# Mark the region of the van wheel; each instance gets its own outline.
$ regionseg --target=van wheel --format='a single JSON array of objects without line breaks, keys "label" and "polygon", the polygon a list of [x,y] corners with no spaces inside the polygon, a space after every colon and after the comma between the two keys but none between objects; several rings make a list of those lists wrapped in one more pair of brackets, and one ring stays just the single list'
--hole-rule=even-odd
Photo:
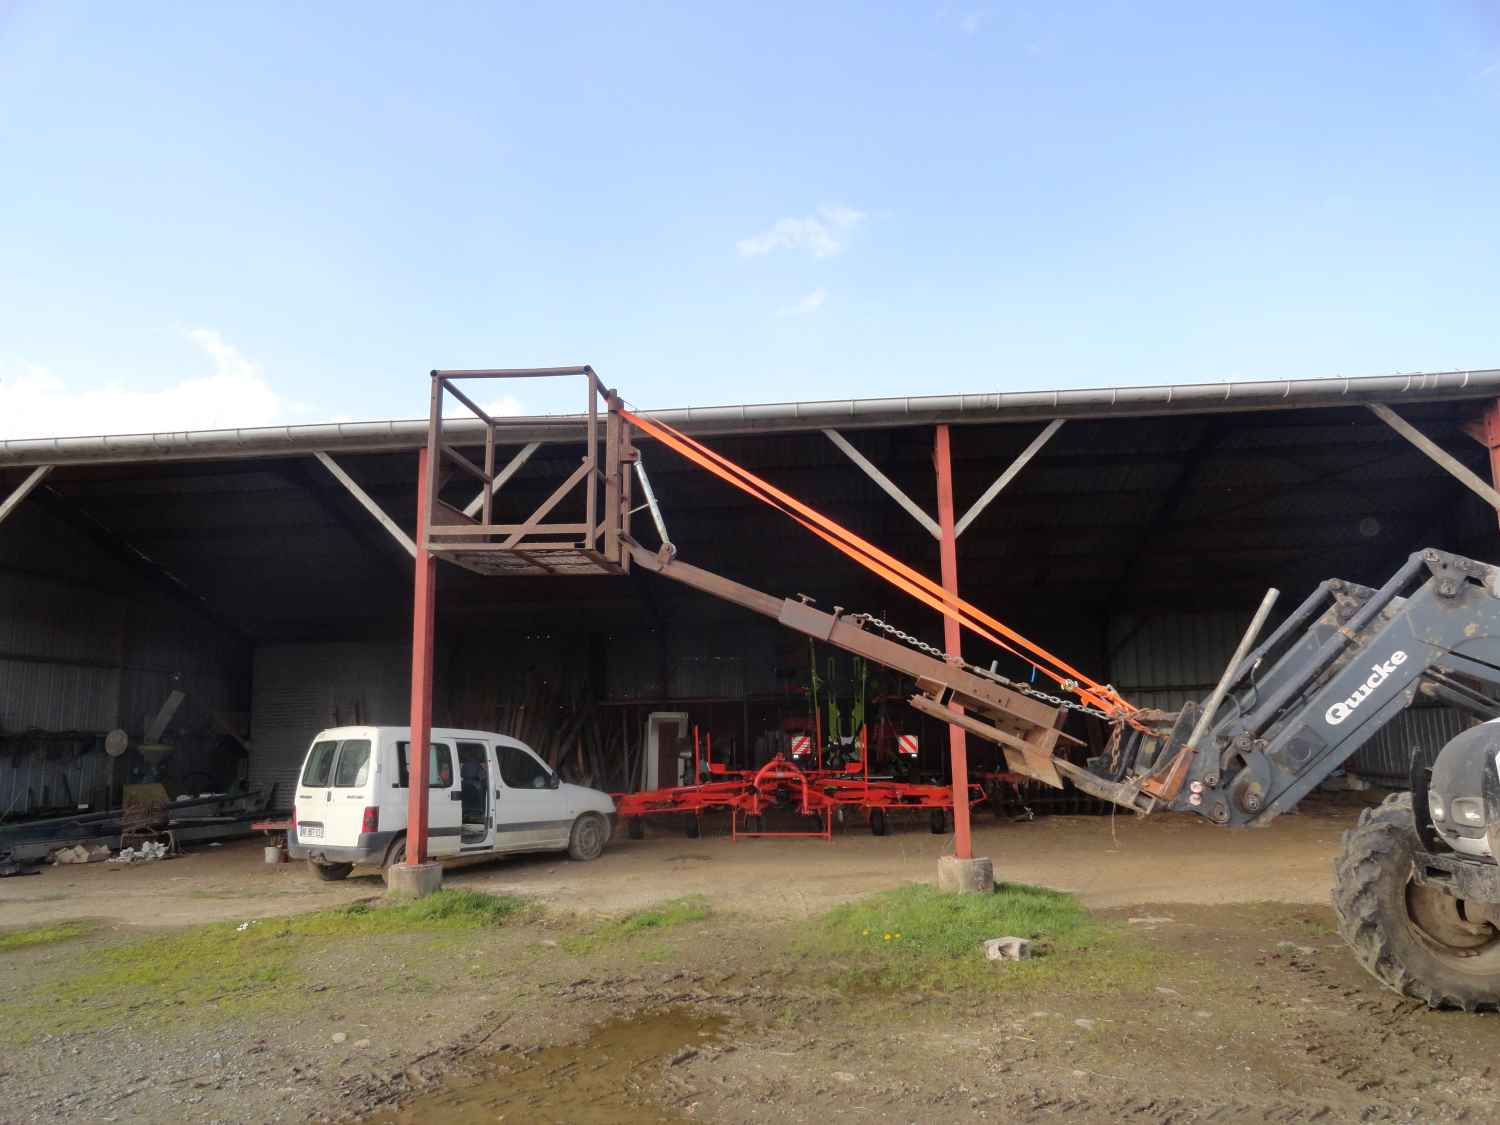
[{"label": "van wheel", "polygon": [[311,867],[319,879],[323,881],[336,881],[344,879],[350,874],[353,868],[353,863],[341,863],[327,864],[314,861],[308,861]]},{"label": "van wheel", "polygon": [[395,838],[389,846],[382,861],[380,871],[382,882],[388,886],[390,882],[390,869],[404,859],[406,844],[404,834]]},{"label": "van wheel", "polygon": [[603,852],[608,836],[608,829],[602,817],[595,813],[585,813],[575,820],[570,836],[568,851],[569,857],[577,861],[591,861],[598,858]]}]

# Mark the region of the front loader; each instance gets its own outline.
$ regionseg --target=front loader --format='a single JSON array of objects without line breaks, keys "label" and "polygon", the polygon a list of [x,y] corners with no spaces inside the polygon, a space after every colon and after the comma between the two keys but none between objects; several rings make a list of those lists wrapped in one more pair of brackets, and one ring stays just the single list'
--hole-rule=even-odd
[{"label": "front loader", "polygon": [[1387,986],[1429,1004],[1470,1010],[1500,1006],[1500,794],[1500,568],[1430,548],[1415,554],[1378,590],[1339,580],[1326,581],[1253,651],[1239,653],[1206,703],[1117,726],[1107,754],[1089,760],[1087,769],[1057,763],[1077,787],[1144,813],[1166,807],[1231,827],[1262,826],[1293,806],[1404,710],[1422,699],[1446,703],[1471,713],[1480,723],[1439,748],[1411,747],[1411,790],[1391,796],[1346,833],[1336,863],[1334,901],[1340,932],[1364,966]]}]

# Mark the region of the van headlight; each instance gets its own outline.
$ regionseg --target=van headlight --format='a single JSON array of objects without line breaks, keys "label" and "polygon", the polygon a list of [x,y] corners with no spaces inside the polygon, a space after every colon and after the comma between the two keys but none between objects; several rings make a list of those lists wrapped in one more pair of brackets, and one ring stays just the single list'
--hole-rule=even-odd
[{"label": "van headlight", "polygon": [[1428,795],[1428,801],[1430,817],[1434,823],[1443,823],[1446,819],[1446,812],[1441,795],[1436,792],[1430,791]]},{"label": "van headlight", "polygon": [[1485,823],[1483,804],[1481,798],[1457,798],[1451,802],[1451,811],[1455,821],[1472,827],[1483,827]]}]

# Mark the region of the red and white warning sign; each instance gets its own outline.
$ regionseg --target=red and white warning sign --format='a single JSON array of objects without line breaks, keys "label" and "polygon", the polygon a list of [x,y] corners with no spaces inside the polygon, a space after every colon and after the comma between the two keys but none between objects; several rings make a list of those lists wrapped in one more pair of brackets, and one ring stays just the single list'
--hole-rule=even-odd
[{"label": "red and white warning sign", "polygon": [[812,743],[811,736],[805,734],[795,735],[791,738],[790,747],[793,757],[799,757],[811,754],[812,750]]},{"label": "red and white warning sign", "polygon": [[899,734],[897,742],[897,749],[900,754],[914,757],[918,755],[919,749],[918,735],[913,734]]}]

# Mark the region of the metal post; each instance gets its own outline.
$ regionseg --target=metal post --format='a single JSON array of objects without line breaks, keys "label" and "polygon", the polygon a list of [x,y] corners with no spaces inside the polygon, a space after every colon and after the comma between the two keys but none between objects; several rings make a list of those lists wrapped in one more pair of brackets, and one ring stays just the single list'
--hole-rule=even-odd
[{"label": "metal post", "polygon": [[424,862],[427,848],[429,788],[428,784],[432,702],[433,649],[435,614],[435,561],[427,545],[427,521],[431,511],[427,501],[430,476],[433,470],[429,450],[418,452],[418,522],[416,539],[419,545],[415,560],[410,711],[410,752],[406,855],[406,863],[414,865]]},{"label": "metal post", "polygon": [[[956,540],[949,426],[941,424],[936,427],[934,454],[937,488],[941,581],[946,593],[957,596]],[[972,858],[966,739],[964,729],[949,723],[950,754],[954,808],[955,856],[964,860]],[[944,648],[949,655],[958,656],[961,650],[961,629],[957,620],[944,615]],[[962,709],[957,703],[949,703],[950,709],[962,714]]]}]

